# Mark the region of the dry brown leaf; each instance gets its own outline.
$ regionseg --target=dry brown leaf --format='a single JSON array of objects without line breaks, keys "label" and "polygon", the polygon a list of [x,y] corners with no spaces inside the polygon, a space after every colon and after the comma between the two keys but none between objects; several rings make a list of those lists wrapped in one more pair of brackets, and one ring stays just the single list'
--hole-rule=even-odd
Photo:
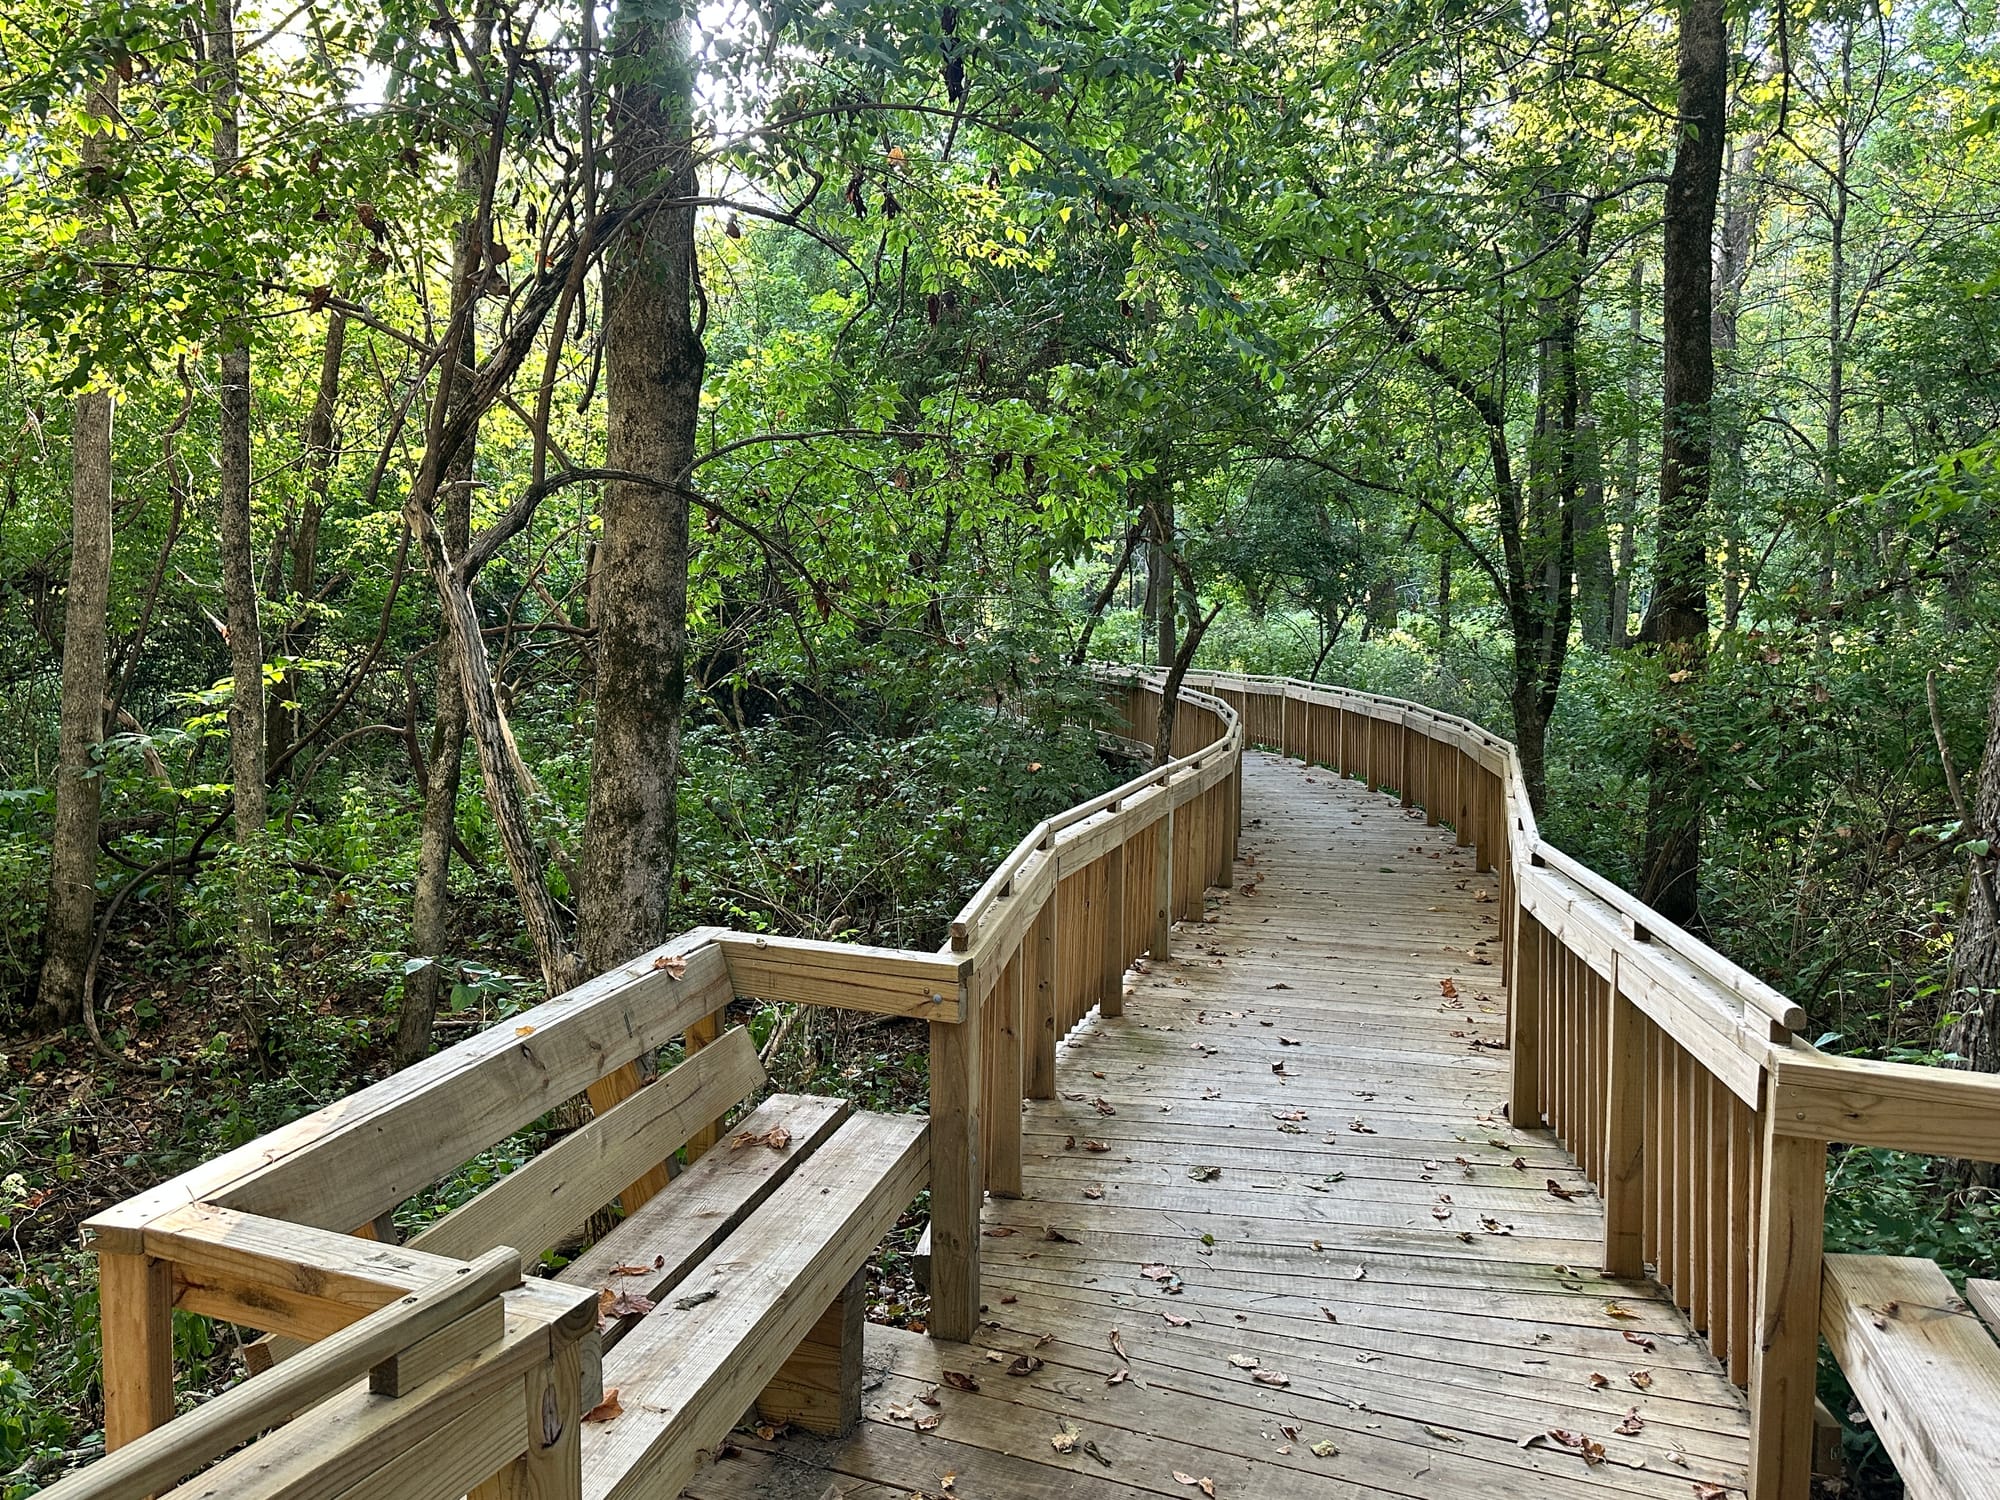
[{"label": "dry brown leaf", "polygon": [[1290,1378],[1281,1372],[1267,1369],[1258,1369],[1251,1373],[1252,1380],[1263,1385],[1275,1387],[1288,1387]]},{"label": "dry brown leaf", "polygon": [[1553,1178],[1547,1178],[1546,1183],[1546,1190],[1551,1196],[1563,1201],[1573,1201],[1577,1195],[1575,1191],[1565,1187]]},{"label": "dry brown leaf", "polygon": [[666,973],[670,979],[677,981],[684,977],[688,964],[686,957],[676,953],[669,953],[655,958],[652,965],[653,970]]},{"label": "dry brown leaf", "polygon": [[616,1386],[605,1391],[603,1399],[582,1417],[582,1421],[589,1423],[606,1423],[622,1415],[623,1409],[618,1400],[619,1390]]},{"label": "dry brown leaf", "polygon": [[1650,1370],[1641,1369],[1630,1372],[1628,1378],[1634,1387],[1643,1390],[1650,1390],[1654,1383],[1653,1377]]},{"label": "dry brown leaf", "polygon": [[1591,1389],[1598,1390],[1608,1388],[1611,1383],[1610,1378],[1598,1372],[1591,1372],[1588,1376],[1588,1383]]},{"label": "dry brown leaf", "polygon": [[1619,1319],[1637,1319],[1640,1315],[1622,1307],[1619,1303],[1613,1301],[1605,1304],[1603,1310],[1607,1316]]},{"label": "dry brown leaf", "polygon": [[791,1133],[784,1126],[774,1126],[763,1132],[742,1131],[737,1134],[731,1142],[731,1150],[754,1145],[763,1145],[772,1150],[781,1152],[787,1149],[791,1142]]},{"label": "dry brown leaf", "polygon": [[976,1393],[980,1388],[978,1382],[970,1374],[948,1369],[942,1373],[942,1383],[946,1386],[963,1392]]}]

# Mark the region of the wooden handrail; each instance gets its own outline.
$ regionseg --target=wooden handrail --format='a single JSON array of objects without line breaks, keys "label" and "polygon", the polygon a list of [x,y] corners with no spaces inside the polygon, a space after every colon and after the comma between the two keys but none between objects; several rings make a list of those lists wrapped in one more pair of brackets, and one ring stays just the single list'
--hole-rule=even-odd
[{"label": "wooden handrail", "polygon": [[[522,1284],[521,1257],[512,1249],[495,1249],[402,1297],[317,1344],[305,1354],[262,1377],[237,1386],[173,1422],[152,1431],[102,1460],[40,1492],[47,1500],[142,1500],[193,1473],[239,1444],[319,1403],[419,1342],[446,1329]],[[497,1338],[501,1321],[495,1317],[491,1332]],[[463,1349],[461,1358],[474,1352],[478,1344]]]}]

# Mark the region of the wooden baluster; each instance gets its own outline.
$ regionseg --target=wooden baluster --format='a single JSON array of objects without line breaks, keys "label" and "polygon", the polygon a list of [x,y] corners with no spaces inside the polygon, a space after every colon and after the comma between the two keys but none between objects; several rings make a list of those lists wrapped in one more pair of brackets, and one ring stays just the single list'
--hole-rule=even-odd
[{"label": "wooden baluster", "polygon": [[1415,804],[1413,763],[1417,736],[1413,734],[1407,722],[1399,717],[1395,730],[1397,775],[1400,806],[1407,808]]},{"label": "wooden baluster", "polygon": [[1475,868],[1482,873],[1489,872],[1494,868],[1497,844],[1505,827],[1497,774],[1486,770],[1482,765],[1477,773],[1477,797],[1479,808],[1479,830],[1475,848]]},{"label": "wooden baluster", "polygon": [[1652,1187],[1654,1229],[1653,1258],[1655,1280],[1671,1290],[1673,1271],[1673,1205],[1672,1186],[1674,1162],[1670,1083],[1675,1045],[1665,1030],[1656,1028],[1653,1035],[1652,1109],[1649,1118],[1649,1146],[1653,1154]]},{"label": "wooden baluster", "polygon": [[1023,949],[1031,963],[1022,988],[1026,1011],[1022,1025],[1026,1053],[1024,1086],[1027,1098],[1052,1099],[1056,1096],[1055,1076],[1058,900],[1053,890],[1046,898],[1029,930]]},{"label": "wooden baluster", "polygon": [[1709,1204],[1707,1188],[1711,1149],[1708,1137],[1707,1070],[1691,1057],[1687,1094],[1689,1141],[1688,1181],[1690,1212],[1690,1321],[1699,1333],[1709,1329],[1709,1281],[1706,1261],[1709,1248]]},{"label": "wooden baluster", "polygon": [[1713,1075],[1705,1073],[1707,1113],[1707,1152],[1708,1232],[1707,1269],[1710,1348],[1718,1360],[1726,1360],[1731,1332],[1729,1319],[1730,1243],[1730,1178],[1728,1117],[1723,1103],[1730,1093]]},{"label": "wooden baluster", "polygon": [[1475,843],[1472,779],[1474,774],[1474,762],[1467,751],[1455,749],[1454,754],[1457,762],[1454,780],[1454,826],[1457,845],[1462,848]]},{"label": "wooden baluster", "polygon": [[1725,1096],[1730,1119],[1730,1232],[1729,1283],[1730,1337],[1727,1362],[1730,1379],[1738,1386],[1746,1386],[1749,1378],[1751,1329],[1750,1287],[1753,1273],[1755,1224],[1752,1179],[1756,1121],[1753,1112],[1731,1092]]},{"label": "wooden baluster", "polygon": [[1658,1126],[1657,1097],[1660,1038],[1658,1028],[1639,1012],[1638,1026],[1644,1037],[1644,1069],[1642,1082],[1644,1146],[1642,1150],[1643,1172],[1643,1259],[1656,1267],[1660,1263],[1659,1166],[1656,1141]]},{"label": "wooden baluster", "polygon": [[1543,994],[1540,963],[1539,922],[1516,904],[1508,909],[1516,933],[1513,962],[1507,973],[1510,1076],[1509,1119],[1516,1128],[1533,1129],[1540,1125],[1544,1096],[1542,1077],[1543,1042],[1542,1027]]},{"label": "wooden baluster", "polygon": [[1607,1091],[1604,1136],[1604,1166],[1599,1188],[1604,1202],[1604,1271],[1611,1276],[1638,1278],[1644,1275],[1645,1211],[1645,1153],[1644,1148],[1646,1061],[1645,1018],[1620,991],[1615,956],[1612,981],[1608,984],[1606,1060]]},{"label": "wooden baluster", "polygon": [[1826,1156],[1826,1142],[1778,1134],[1767,1104],[1761,1135],[1762,1185],[1757,1237],[1756,1328],[1749,1393],[1751,1419],[1750,1500],[1805,1500],[1809,1493],[1814,1430],[1813,1411],[1819,1347]]},{"label": "wooden baluster", "polygon": [[1170,806],[1165,815],[1153,825],[1152,912],[1149,951],[1155,962],[1166,962],[1172,955],[1174,815]]},{"label": "wooden baluster", "polygon": [[174,1377],[172,1325],[173,1283],[171,1263],[148,1256],[98,1251],[105,1447],[110,1452],[169,1422],[174,1416]]},{"label": "wooden baluster", "polygon": [[966,1014],[961,1022],[931,1021],[931,1103],[929,1133],[931,1160],[931,1315],[928,1329],[935,1338],[968,1342],[977,1332],[981,1291],[980,1220],[983,1194],[981,1100],[983,1019],[976,985],[966,986]]},{"label": "wooden baluster", "polygon": [[1098,979],[1100,1015],[1108,1019],[1123,1015],[1126,929],[1125,848],[1121,845],[1112,849],[1103,857],[1105,894],[1102,906],[1102,927],[1100,938]]},{"label": "wooden baluster", "polygon": [[985,1189],[996,1196],[1015,1198],[1022,1196],[1021,1102],[1023,1094],[1023,954],[1019,947],[1006,960],[997,978],[985,992],[979,1006],[985,1032],[981,1045],[983,1090],[980,1117],[984,1131]]}]

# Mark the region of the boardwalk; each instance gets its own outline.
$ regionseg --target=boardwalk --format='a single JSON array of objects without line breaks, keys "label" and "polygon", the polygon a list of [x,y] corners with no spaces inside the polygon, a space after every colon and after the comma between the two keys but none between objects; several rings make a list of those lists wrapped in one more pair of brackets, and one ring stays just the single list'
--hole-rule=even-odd
[{"label": "boardwalk", "polygon": [[[687,1490],[701,1500],[935,1497],[1104,1500],[1141,1495],[1455,1497],[1688,1496],[1741,1485],[1749,1442],[1743,1399],[1656,1287],[1598,1277],[1597,1199],[1550,1135],[1509,1126],[1496,885],[1444,831],[1353,783],[1254,751],[1247,756],[1239,889],[1179,932],[1174,961],[1133,971],[1125,1017],[1085,1023],[1060,1052],[1057,1099],[1027,1106],[1024,1198],[986,1205],[985,1328],[971,1347],[870,1327],[865,1423],[844,1442],[742,1440]],[[1597,1464],[1561,1444],[1602,1444]]]}]

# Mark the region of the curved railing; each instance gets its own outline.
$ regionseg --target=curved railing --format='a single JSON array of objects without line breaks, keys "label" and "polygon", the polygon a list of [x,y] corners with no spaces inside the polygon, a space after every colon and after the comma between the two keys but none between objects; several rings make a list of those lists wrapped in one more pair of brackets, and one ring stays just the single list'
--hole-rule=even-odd
[{"label": "curved railing", "polygon": [[[641,1089],[646,1057],[676,1040],[693,1053],[718,1037],[723,1011],[736,998],[816,1005],[925,1020],[930,1029],[931,1332],[968,1340],[979,1326],[981,1198],[1021,1192],[1021,1099],[1053,1096],[1055,1043],[1090,1009],[1120,1013],[1125,968],[1143,951],[1165,956],[1173,921],[1201,914],[1208,886],[1228,883],[1234,857],[1243,733],[1234,708],[1192,688],[1179,696],[1172,760],[1038,825],[958,914],[947,949],[930,953],[697,929],[532,1010],[95,1216],[85,1227],[100,1264],[107,1459],[56,1486],[60,1500],[133,1500],[162,1491],[263,1429],[285,1424],[172,1495],[255,1497],[517,1494],[529,1464],[532,1493],[557,1499],[580,1493],[575,1445],[527,1435],[574,1429],[580,1364],[588,1395],[598,1293],[521,1276],[522,1255],[502,1247],[475,1261],[437,1253],[430,1232],[391,1247],[393,1209],[580,1092],[606,1123]],[[265,1331],[263,1362],[309,1344],[302,1354],[175,1421],[172,1316],[177,1308]],[[558,1178],[572,1200],[602,1188],[630,1211],[667,1179],[651,1165],[639,1182],[578,1180],[566,1161],[561,1173],[524,1167],[482,1193],[478,1220],[523,1233],[522,1218],[550,1213],[533,1195]],[[1158,686],[1117,677],[1105,687],[1132,740],[1149,744],[1157,720]],[[515,1407],[524,1378],[537,1421],[523,1424]],[[689,1141],[691,1152],[715,1140],[719,1120]]]},{"label": "curved railing", "polygon": [[[1604,1270],[1626,1276],[1654,1275],[1746,1391],[1752,1423],[1752,1500],[1805,1500],[1812,1462],[1814,1385],[1822,1324],[1846,1363],[1854,1323],[1886,1327],[1881,1311],[1857,1320],[1843,1281],[1830,1275],[1822,1298],[1825,1174],[1828,1143],[1883,1147],[1988,1162],[2000,1160],[2000,1077],[1828,1056],[1795,1034],[1807,1021],[1802,1007],[1540,837],[1512,745],[1472,722],[1406,701],[1276,677],[1189,674],[1242,717],[1248,742],[1330,767],[1423,807],[1430,823],[1447,822],[1500,879],[1511,1064],[1510,1117],[1518,1126],[1548,1126],[1574,1154],[1604,1199]],[[1849,1370],[1883,1433],[1922,1431],[1924,1403]],[[1913,1463],[1924,1441],[1905,1444]]]}]

